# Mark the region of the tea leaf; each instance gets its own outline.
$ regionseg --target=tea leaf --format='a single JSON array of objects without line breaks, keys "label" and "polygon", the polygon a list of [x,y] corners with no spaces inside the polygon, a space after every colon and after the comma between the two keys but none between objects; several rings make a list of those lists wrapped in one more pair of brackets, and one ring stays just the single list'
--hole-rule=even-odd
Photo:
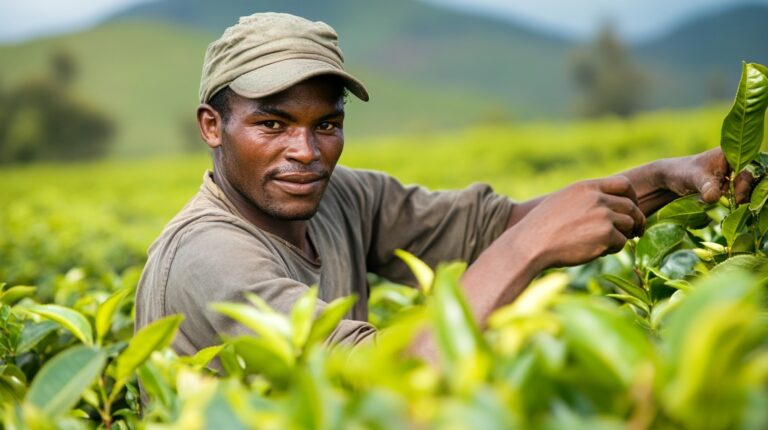
[{"label": "tea leaf", "polygon": [[40,409],[43,413],[49,416],[56,416],[65,413],[77,403],[85,389],[89,387],[94,380],[101,372],[106,362],[107,357],[104,351],[80,345],[68,349],[60,353],[44,365],[33,380],[26,397],[26,401]]},{"label": "tea leaf", "polygon": [[358,298],[355,294],[349,296],[336,299],[327,305],[313,323],[305,347],[308,348],[316,343],[324,341],[333,331],[347,313],[351,310]]},{"label": "tea leaf", "polygon": [[636,248],[636,255],[638,263],[642,267],[656,266],[664,257],[682,241],[685,236],[685,232],[684,228],[677,224],[671,223],[660,223],[654,225],[648,229],[638,242]]},{"label": "tea leaf", "polygon": [[489,364],[486,359],[487,347],[482,337],[478,326],[460,289],[459,280],[466,267],[465,263],[455,263],[440,266],[436,272],[435,283],[432,295],[431,312],[434,323],[434,330],[441,356],[448,374],[452,376],[452,381],[455,387],[460,390],[467,389],[484,378]]},{"label": "tea leaf", "polygon": [[32,286],[15,286],[3,291],[0,295],[0,303],[11,305],[15,303],[23,298],[32,296],[36,291],[36,287]]},{"label": "tea leaf", "polygon": [[293,330],[292,342],[294,347],[299,348],[303,347],[307,340],[310,333],[317,300],[318,288],[315,286],[306,291],[296,302],[292,308],[291,317],[291,323]]},{"label": "tea leaf", "polygon": [[739,173],[758,155],[762,142],[764,130],[765,112],[768,105],[768,77],[765,73],[765,68],[751,64],[743,63],[742,73],[733,105],[723,122],[721,137],[721,147],[729,164],[735,173]]},{"label": "tea leaf", "polygon": [[620,277],[610,274],[606,274],[602,277],[625,292],[642,301],[648,304],[649,300],[649,296],[646,290],[630,281]]},{"label": "tea leaf", "polygon": [[214,310],[228,316],[239,323],[266,339],[275,344],[276,348],[284,352],[288,356],[293,356],[293,350],[292,345],[289,340],[292,338],[292,329],[289,321],[285,315],[274,312],[268,313],[249,305],[233,303],[216,303],[210,306]]},{"label": "tea leaf", "polygon": [[402,249],[398,249],[394,251],[395,255],[405,262],[413,273],[416,278],[419,285],[425,294],[429,294],[434,281],[434,273],[430,267],[414,255]]},{"label": "tea leaf", "polygon": [[147,360],[153,351],[157,351],[166,347],[170,344],[177,330],[183,319],[183,315],[173,315],[155,321],[139,330],[133,337],[128,346],[117,358],[115,378],[118,383],[123,383],[131,376],[135,369]]},{"label": "tea leaf", "polygon": [[76,310],[57,305],[49,304],[45,305],[30,305],[23,308],[24,310],[53,321],[64,327],[68,330],[87,346],[93,346],[93,338],[92,327],[86,318]]},{"label": "tea leaf", "polygon": [[656,215],[658,221],[669,221],[679,223],[686,227],[697,229],[705,227],[710,223],[710,219],[706,212],[713,206],[711,204],[703,202],[700,198],[700,194],[693,194],[676,199],[659,210]]},{"label": "tea leaf", "polygon": [[726,240],[729,246],[732,246],[738,234],[747,222],[751,215],[748,211],[748,205],[741,205],[724,219],[722,223],[722,233]]},{"label": "tea leaf", "polygon": [[756,213],[760,211],[763,207],[768,199],[768,178],[763,178],[754,186],[750,200],[749,207],[751,211]]},{"label": "tea leaf", "polygon": [[99,306],[96,312],[95,319],[95,323],[97,338],[97,342],[100,343],[106,334],[109,332],[114,315],[123,299],[133,290],[130,288],[125,288],[115,293]]},{"label": "tea leaf", "polygon": [[37,324],[28,324],[22,329],[20,341],[15,352],[19,354],[26,352],[33,348],[47,335],[58,328],[58,324],[52,321],[44,321]]}]

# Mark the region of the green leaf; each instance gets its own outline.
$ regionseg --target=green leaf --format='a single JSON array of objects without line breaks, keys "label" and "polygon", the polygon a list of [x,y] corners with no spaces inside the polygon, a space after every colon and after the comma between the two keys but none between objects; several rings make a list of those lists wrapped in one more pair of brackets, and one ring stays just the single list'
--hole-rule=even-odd
[{"label": "green leaf", "polygon": [[768,257],[753,255],[737,255],[726,260],[712,268],[710,272],[711,276],[719,275],[734,276],[740,273],[749,273],[761,280],[768,278]]},{"label": "green leaf", "polygon": [[201,349],[193,356],[181,357],[179,360],[189,365],[197,367],[203,367],[205,366],[218,355],[225,346],[226,345],[216,345]]},{"label": "green leaf", "polygon": [[58,328],[58,324],[52,321],[41,321],[43,322],[27,324],[22,330],[19,344],[16,349],[16,353],[19,354],[26,352],[33,348],[44,338],[50,333]]},{"label": "green leaf", "polygon": [[24,310],[42,317],[56,322],[71,332],[76,337],[82,341],[86,346],[93,346],[93,338],[92,327],[86,318],[76,310],[57,305],[48,304],[46,305],[28,305],[23,308]]},{"label": "green leaf", "polygon": [[133,337],[128,346],[117,358],[115,378],[118,384],[125,383],[135,370],[150,357],[152,352],[160,350],[168,346],[171,342],[177,330],[183,319],[183,315],[173,315],[155,321],[139,330]]},{"label": "green leaf", "polygon": [[645,313],[649,313],[650,308],[649,308],[648,304],[641,300],[637,298],[630,295],[620,294],[606,294],[606,296],[617,299],[621,301],[635,306],[644,311]]},{"label": "green leaf", "polygon": [[103,351],[86,346],[80,345],[65,350],[46,363],[37,374],[32,382],[26,397],[26,401],[40,409],[45,415],[55,416],[65,413],[77,403],[85,389],[89,387],[102,371],[105,365],[107,357]]},{"label": "green leaf", "polygon": [[242,336],[228,341],[234,348],[238,356],[244,362],[247,374],[262,374],[269,378],[271,382],[283,388],[290,378],[291,371],[294,367],[294,360],[286,360],[282,353],[278,352],[274,348],[266,339],[249,336]]},{"label": "green leaf", "polygon": [[732,246],[738,234],[748,221],[751,215],[748,211],[748,205],[742,205],[737,208],[724,219],[722,223],[722,233],[726,240],[729,246]]},{"label": "green leaf", "polygon": [[670,287],[681,291],[688,292],[693,290],[693,287],[691,283],[687,281],[678,279],[679,280],[670,280],[665,282],[665,286],[666,285]]},{"label": "green leaf", "polygon": [[693,251],[686,249],[682,249],[670,253],[663,261],[660,268],[660,271],[665,279],[670,280],[683,279],[694,273],[695,266],[701,261]]},{"label": "green leaf", "polygon": [[685,232],[684,228],[677,224],[671,223],[660,223],[654,225],[648,229],[638,242],[636,248],[636,257],[638,262],[641,267],[657,266],[662,259],[683,240],[685,236]]},{"label": "green leaf", "polygon": [[287,363],[294,363],[296,355],[292,342],[292,329],[289,321],[284,315],[277,313],[267,313],[253,306],[243,304],[231,303],[216,303],[211,305],[212,309],[229,317],[261,336],[280,357]]},{"label": "green leaf", "polygon": [[454,263],[446,265],[441,265],[436,272],[430,307],[434,325],[434,331],[439,349],[447,374],[451,376],[451,381],[455,388],[461,391],[469,389],[484,379],[489,367],[488,349],[460,288],[459,280],[466,268],[466,263]]},{"label": "green leaf", "polygon": [[351,310],[358,298],[355,294],[349,296],[338,298],[327,305],[313,323],[312,327],[305,346],[306,349],[319,342],[323,342],[333,331],[347,313]]},{"label": "green leaf", "polygon": [[513,320],[537,314],[546,310],[556,299],[567,286],[570,280],[569,276],[561,272],[556,272],[547,275],[535,280],[527,287],[523,291],[513,302],[498,309],[489,316],[487,322],[490,327],[498,328],[510,323]]},{"label": "green leaf", "polygon": [[750,200],[749,207],[750,211],[757,213],[762,209],[768,199],[768,178],[763,178],[754,186]]},{"label": "green leaf", "polygon": [[21,402],[23,399],[27,388],[26,383],[26,375],[16,366],[9,364],[0,365],[0,403],[7,401]]},{"label": "green leaf", "polygon": [[628,387],[636,378],[636,373],[641,365],[655,359],[655,353],[649,340],[641,329],[625,314],[615,307],[593,299],[577,298],[569,298],[560,303],[556,308],[558,316],[562,321],[563,333],[569,349],[579,363],[572,369],[576,371],[581,369],[587,378],[593,378],[609,386],[616,384],[622,387]]},{"label": "green leaf", "polygon": [[705,227],[710,223],[710,219],[706,212],[714,205],[703,202],[700,198],[700,194],[693,194],[676,199],[662,208],[656,214],[657,221],[667,221],[679,223],[683,226],[696,229]]},{"label": "green leaf", "polygon": [[649,296],[647,291],[643,288],[621,277],[610,274],[606,274],[602,277],[633,297],[634,297],[640,300],[645,303],[649,303]]},{"label": "green leaf", "polygon": [[161,371],[159,371],[150,359],[137,369],[137,375],[142,385],[143,390],[149,395],[152,402],[159,402],[167,408],[171,407],[172,400],[175,396],[171,388],[163,377]]},{"label": "green leaf", "polygon": [[430,267],[411,253],[401,249],[394,250],[395,255],[405,262],[413,273],[416,278],[419,285],[425,294],[429,294],[431,290],[434,280],[434,273]]},{"label": "green leaf", "polygon": [[721,147],[726,158],[735,173],[741,172],[759,153],[763,138],[766,105],[768,107],[768,78],[757,65],[744,63],[741,77],[733,105],[723,122],[721,137]]},{"label": "green leaf", "polygon": [[302,348],[306,342],[310,333],[317,300],[318,291],[318,287],[314,286],[308,290],[297,300],[292,309],[291,314],[291,324],[293,328],[293,335],[292,340],[294,348]]},{"label": "green leaf", "polygon": [[758,230],[761,236],[768,232],[768,208],[763,207],[760,212],[758,216],[757,225]]},{"label": "green leaf", "polygon": [[114,315],[123,299],[132,291],[132,288],[125,288],[110,296],[109,298],[98,307],[95,317],[95,325],[97,337],[97,342],[100,344],[103,338],[109,332]]},{"label": "green leaf", "polygon": [[0,295],[0,303],[11,305],[15,303],[23,298],[32,296],[36,291],[36,287],[32,286],[15,286],[3,291]]},{"label": "green leaf", "polygon": [[761,349],[766,333],[764,316],[761,306],[765,301],[763,287],[746,272],[725,274],[713,275],[698,284],[694,290],[669,317],[666,325],[663,351],[667,357],[666,382],[661,396],[665,409],[688,428],[729,428],[739,420],[744,402],[744,394],[753,389],[754,381],[748,381],[744,378],[745,360]]}]

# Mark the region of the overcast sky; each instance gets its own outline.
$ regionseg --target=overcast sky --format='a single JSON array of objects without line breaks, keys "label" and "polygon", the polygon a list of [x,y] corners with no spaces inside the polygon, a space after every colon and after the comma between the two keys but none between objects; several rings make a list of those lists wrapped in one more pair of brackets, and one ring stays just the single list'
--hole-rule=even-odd
[{"label": "overcast sky", "polygon": [[[656,36],[682,20],[701,13],[737,4],[750,3],[768,4],[768,0],[529,0],[428,0],[434,3],[440,3],[464,8],[485,10],[497,16],[506,16],[511,19],[571,37],[588,38],[602,22],[610,19],[625,37],[634,41]],[[121,7],[149,0],[0,0],[0,42],[16,41],[44,35],[74,30],[91,25]],[[360,0],[365,1],[387,1],[383,0]]]}]

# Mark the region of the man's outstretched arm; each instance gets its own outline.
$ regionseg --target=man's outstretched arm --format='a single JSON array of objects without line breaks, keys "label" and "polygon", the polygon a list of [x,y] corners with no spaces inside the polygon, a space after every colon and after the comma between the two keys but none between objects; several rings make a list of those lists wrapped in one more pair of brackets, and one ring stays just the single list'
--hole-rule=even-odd
[{"label": "man's outstretched arm", "polygon": [[[719,199],[727,184],[727,175],[731,172],[720,148],[716,148],[705,152],[691,156],[658,160],[618,174],[628,178],[636,193],[639,207],[647,217],[679,196],[695,193],[701,193],[703,201],[714,202]],[[516,205],[510,215],[507,227],[512,227],[548,196],[543,196]],[[745,173],[736,180],[736,193],[737,201],[743,201],[748,198],[751,187],[751,178]]]},{"label": "man's outstretched arm", "polygon": [[[728,165],[719,148],[692,156],[659,160],[607,178],[579,182],[554,193],[516,205],[509,217],[506,231],[483,252],[464,274],[461,281],[477,323],[483,324],[494,310],[514,300],[531,281],[545,269],[582,264],[600,256],[621,250],[628,240],[642,233],[646,221],[645,217],[679,196],[699,192],[705,201],[713,202],[721,197],[723,188],[727,183]],[[436,348],[428,335],[412,348],[413,353],[432,360],[436,360]],[[748,197],[751,186],[747,176],[739,178],[736,184],[737,199],[744,200]]]}]

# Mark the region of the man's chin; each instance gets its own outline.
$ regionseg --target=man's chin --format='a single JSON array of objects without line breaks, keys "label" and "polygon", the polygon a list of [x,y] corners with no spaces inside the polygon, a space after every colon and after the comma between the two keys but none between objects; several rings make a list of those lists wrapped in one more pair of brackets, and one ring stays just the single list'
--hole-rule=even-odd
[{"label": "man's chin", "polygon": [[312,218],[317,212],[319,205],[313,205],[310,207],[300,207],[296,208],[288,207],[271,207],[266,210],[267,214],[276,219],[284,221],[306,221]]}]

